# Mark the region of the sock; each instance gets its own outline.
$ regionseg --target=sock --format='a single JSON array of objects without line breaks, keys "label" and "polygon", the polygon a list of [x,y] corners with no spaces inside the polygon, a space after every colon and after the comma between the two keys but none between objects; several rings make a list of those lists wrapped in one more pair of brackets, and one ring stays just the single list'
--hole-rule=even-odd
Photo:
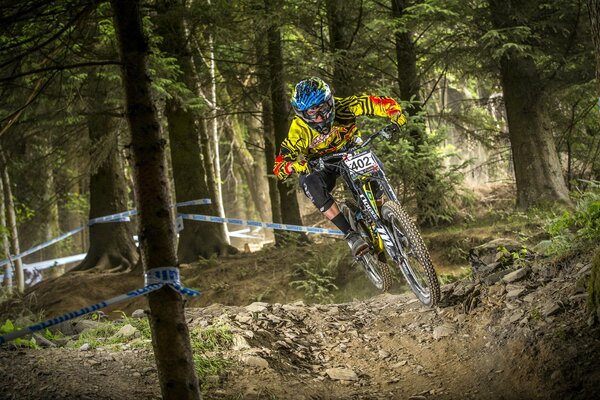
[{"label": "sock", "polygon": [[352,230],[351,226],[346,218],[343,214],[344,213],[340,213],[332,219],[331,220],[332,223],[346,235],[346,234]]}]

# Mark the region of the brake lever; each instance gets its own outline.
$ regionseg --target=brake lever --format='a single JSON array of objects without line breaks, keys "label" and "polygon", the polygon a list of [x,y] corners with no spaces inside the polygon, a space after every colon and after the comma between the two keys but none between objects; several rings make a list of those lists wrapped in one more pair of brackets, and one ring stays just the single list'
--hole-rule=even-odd
[{"label": "brake lever", "polygon": [[391,139],[394,133],[398,133],[400,130],[398,126],[394,124],[390,124],[381,131],[381,135],[387,140]]}]

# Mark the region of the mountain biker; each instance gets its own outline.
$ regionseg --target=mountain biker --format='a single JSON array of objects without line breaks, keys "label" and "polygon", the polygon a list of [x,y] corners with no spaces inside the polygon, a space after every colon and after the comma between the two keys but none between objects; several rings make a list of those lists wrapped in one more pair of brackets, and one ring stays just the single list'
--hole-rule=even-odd
[{"label": "mountain biker", "polygon": [[[358,116],[379,116],[388,117],[390,121],[399,127],[407,122],[398,103],[392,98],[369,95],[351,96],[342,98],[334,97],[328,85],[318,77],[312,77],[301,81],[296,85],[290,102],[296,114],[292,122],[286,139],[281,143],[279,155],[275,158],[274,173],[280,180],[286,180],[293,172],[300,173],[299,182],[305,194],[319,210],[338,228],[343,232],[354,256],[362,255],[370,247],[359,233],[353,230],[347,219],[340,211],[331,193],[335,185],[339,173],[335,167],[328,164],[324,169],[312,172],[308,170],[308,161],[328,154],[337,152],[360,141],[360,133],[355,122]],[[298,160],[298,156],[304,157]]]}]

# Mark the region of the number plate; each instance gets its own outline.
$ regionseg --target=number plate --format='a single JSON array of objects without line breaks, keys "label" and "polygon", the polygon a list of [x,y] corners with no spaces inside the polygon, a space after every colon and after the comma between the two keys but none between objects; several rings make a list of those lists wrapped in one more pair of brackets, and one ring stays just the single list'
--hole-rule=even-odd
[{"label": "number plate", "polygon": [[370,151],[363,153],[348,157],[344,162],[352,172],[358,173],[366,170],[370,170],[374,168],[377,164]]}]

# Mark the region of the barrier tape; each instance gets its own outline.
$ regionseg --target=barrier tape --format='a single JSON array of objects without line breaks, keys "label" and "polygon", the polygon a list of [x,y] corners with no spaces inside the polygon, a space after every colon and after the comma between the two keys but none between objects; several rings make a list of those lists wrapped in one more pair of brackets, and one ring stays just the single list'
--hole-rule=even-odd
[{"label": "barrier tape", "polygon": [[80,227],[75,229],[60,236],[49,241],[35,246],[19,254],[14,256],[10,256],[10,257],[0,262],[0,266],[10,263],[10,262],[26,256],[36,252],[42,249],[65,239],[68,237],[80,232],[86,227]]},{"label": "barrier tape", "polygon": [[[129,221],[129,217],[137,215],[137,210],[133,209],[128,211],[110,215],[96,218],[89,220],[87,224],[81,227],[75,229],[49,241],[35,246],[19,254],[0,261],[0,267],[17,259],[24,257],[65,239],[75,234],[80,232],[87,227],[97,223],[116,222],[122,222]],[[186,206],[211,204],[211,199],[199,199],[177,203],[172,207],[181,207]]]},{"label": "barrier tape", "polygon": [[272,229],[298,232],[315,233],[337,235],[344,235],[340,230],[319,228],[315,227],[308,227],[296,225],[273,223],[268,223],[257,221],[249,221],[245,220],[202,215],[194,214],[177,214],[185,219],[208,222],[219,223],[227,223],[237,225],[260,227]]},{"label": "barrier tape", "polygon": [[148,270],[145,275],[145,287],[135,290],[129,292],[75,311],[64,314],[58,317],[35,324],[21,330],[8,333],[0,337],[0,345],[7,342],[26,335],[45,329],[49,327],[98,310],[106,307],[150,293],[161,288],[165,285],[168,285],[179,293],[183,295],[195,297],[200,295],[201,293],[192,289],[184,287],[180,281],[179,269],[172,267],[162,267]]}]

